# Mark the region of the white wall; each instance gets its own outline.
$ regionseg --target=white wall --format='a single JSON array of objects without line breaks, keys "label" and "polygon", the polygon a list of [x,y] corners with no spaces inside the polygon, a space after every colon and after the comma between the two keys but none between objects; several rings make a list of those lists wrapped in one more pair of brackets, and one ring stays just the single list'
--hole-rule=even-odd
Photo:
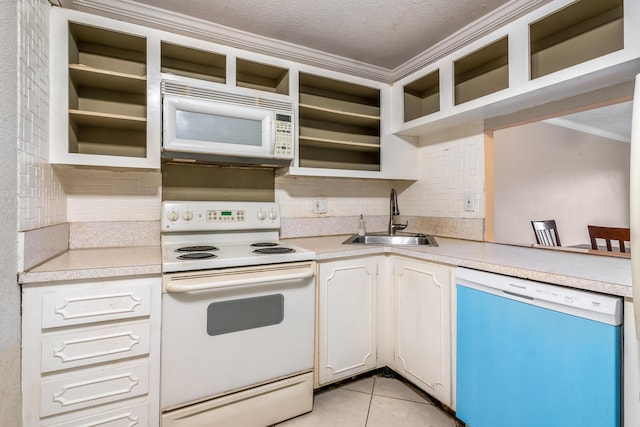
[{"label": "white wall", "polygon": [[494,147],[495,236],[495,241],[530,244],[536,243],[530,220],[556,219],[562,245],[589,244],[587,225],[629,227],[629,144],[545,123],[539,122],[494,132]]},{"label": "white wall", "polygon": [[3,219],[0,223],[0,272],[0,326],[0,397],[0,426],[21,426],[20,372],[20,290],[15,277],[17,250],[17,200],[16,196],[17,176],[16,160],[17,156],[18,106],[18,89],[17,85],[18,71],[17,35],[18,31],[18,3],[11,0],[0,0],[0,32],[3,43],[0,47],[0,73],[3,77],[0,81],[0,91],[3,100],[0,104],[0,122],[2,127],[0,133],[0,145],[2,152],[0,159],[0,191],[3,201]]}]

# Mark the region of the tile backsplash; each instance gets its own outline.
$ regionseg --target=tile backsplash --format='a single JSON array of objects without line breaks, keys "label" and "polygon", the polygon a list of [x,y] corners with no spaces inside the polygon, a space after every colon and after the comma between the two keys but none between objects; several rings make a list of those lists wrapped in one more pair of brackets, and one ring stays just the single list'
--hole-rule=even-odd
[{"label": "tile backsplash", "polygon": [[137,171],[117,171],[82,169],[69,169],[66,173],[64,179],[64,188],[67,195],[67,217],[69,222],[120,221],[156,221],[160,220],[161,194],[161,172]]},{"label": "tile backsplash", "polygon": [[[481,133],[467,137],[419,147],[418,153],[421,167],[418,181],[401,181],[279,176],[275,178],[274,199],[280,204],[283,221],[283,232],[290,238],[299,235],[340,234],[351,231],[361,213],[376,227],[371,231],[381,231],[385,228],[381,218],[388,218],[390,190],[397,189],[401,214],[405,216],[432,218],[451,218],[450,225],[439,230],[451,230],[457,237],[467,230],[458,219],[482,220],[484,216],[484,178],[483,135]],[[67,202],[67,217],[69,222],[130,221],[158,221],[162,196],[162,176],[160,172],[148,171],[115,171],[70,168],[65,170],[62,180]],[[475,211],[465,211],[464,206],[464,194],[473,194],[475,203]],[[314,200],[326,200],[327,212],[319,214],[313,212]],[[471,238],[478,239],[478,226],[474,224]],[[304,234],[301,229],[312,228]]]},{"label": "tile backsplash", "polygon": [[18,101],[19,118],[18,139],[18,156],[17,160],[18,176],[17,200],[18,204],[18,231],[24,231],[66,222],[66,201],[61,182],[48,162],[49,146],[49,44],[48,36],[49,26],[49,4],[41,1],[20,1],[18,9],[20,26],[18,46],[20,59],[17,84],[19,96]]},{"label": "tile backsplash", "polygon": [[[465,132],[447,135],[444,141],[421,146],[418,151],[419,157],[419,179],[402,194],[403,200],[409,214],[417,216],[434,217],[469,218],[485,218],[485,203],[484,184],[485,180],[484,161],[484,133],[482,127],[469,129]],[[465,211],[464,194],[473,194],[475,205],[474,211]]]}]

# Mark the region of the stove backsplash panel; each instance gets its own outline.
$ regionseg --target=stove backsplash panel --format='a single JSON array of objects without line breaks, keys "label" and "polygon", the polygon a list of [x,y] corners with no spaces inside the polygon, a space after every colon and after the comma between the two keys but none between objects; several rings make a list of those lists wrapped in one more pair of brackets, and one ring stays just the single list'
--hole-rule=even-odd
[{"label": "stove backsplash panel", "polygon": [[208,201],[213,200],[224,201],[273,202],[275,189],[275,172],[271,169],[227,167],[212,165],[164,163],[162,167],[162,200],[191,201]]}]

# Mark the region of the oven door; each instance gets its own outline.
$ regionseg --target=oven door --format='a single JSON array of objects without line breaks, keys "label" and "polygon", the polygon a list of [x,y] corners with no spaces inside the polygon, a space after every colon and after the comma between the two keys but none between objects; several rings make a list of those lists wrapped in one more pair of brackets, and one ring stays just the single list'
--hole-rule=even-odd
[{"label": "oven door", "polygon": [[294,374],[313,370],[313,361],[315,289],[314,282],[315,262],[298,262],[282,264],[165,274],[163,284],[161,386],[161,402],[163,411],[206,400],[210,398]]}]

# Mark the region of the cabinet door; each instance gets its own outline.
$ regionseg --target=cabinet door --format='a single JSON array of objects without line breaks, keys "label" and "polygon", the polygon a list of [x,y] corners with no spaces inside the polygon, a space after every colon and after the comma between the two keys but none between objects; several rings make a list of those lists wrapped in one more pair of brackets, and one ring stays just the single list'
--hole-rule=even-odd
[{"label": "cabinet door", "polygon": [[378,258],[363,258],[323,263],[319,264],[318,331],[318,371],[319,384],[326,384],[376,368],[376,289],[378,270]]},{"label": "cabinet door", "polygon": [[452,269],[446,266],[413,260],[396,258],[393,266],[395,301],[395,337],[394,368],[399,373],[446,405],[451,406],[451,322],[450,314]]}]

